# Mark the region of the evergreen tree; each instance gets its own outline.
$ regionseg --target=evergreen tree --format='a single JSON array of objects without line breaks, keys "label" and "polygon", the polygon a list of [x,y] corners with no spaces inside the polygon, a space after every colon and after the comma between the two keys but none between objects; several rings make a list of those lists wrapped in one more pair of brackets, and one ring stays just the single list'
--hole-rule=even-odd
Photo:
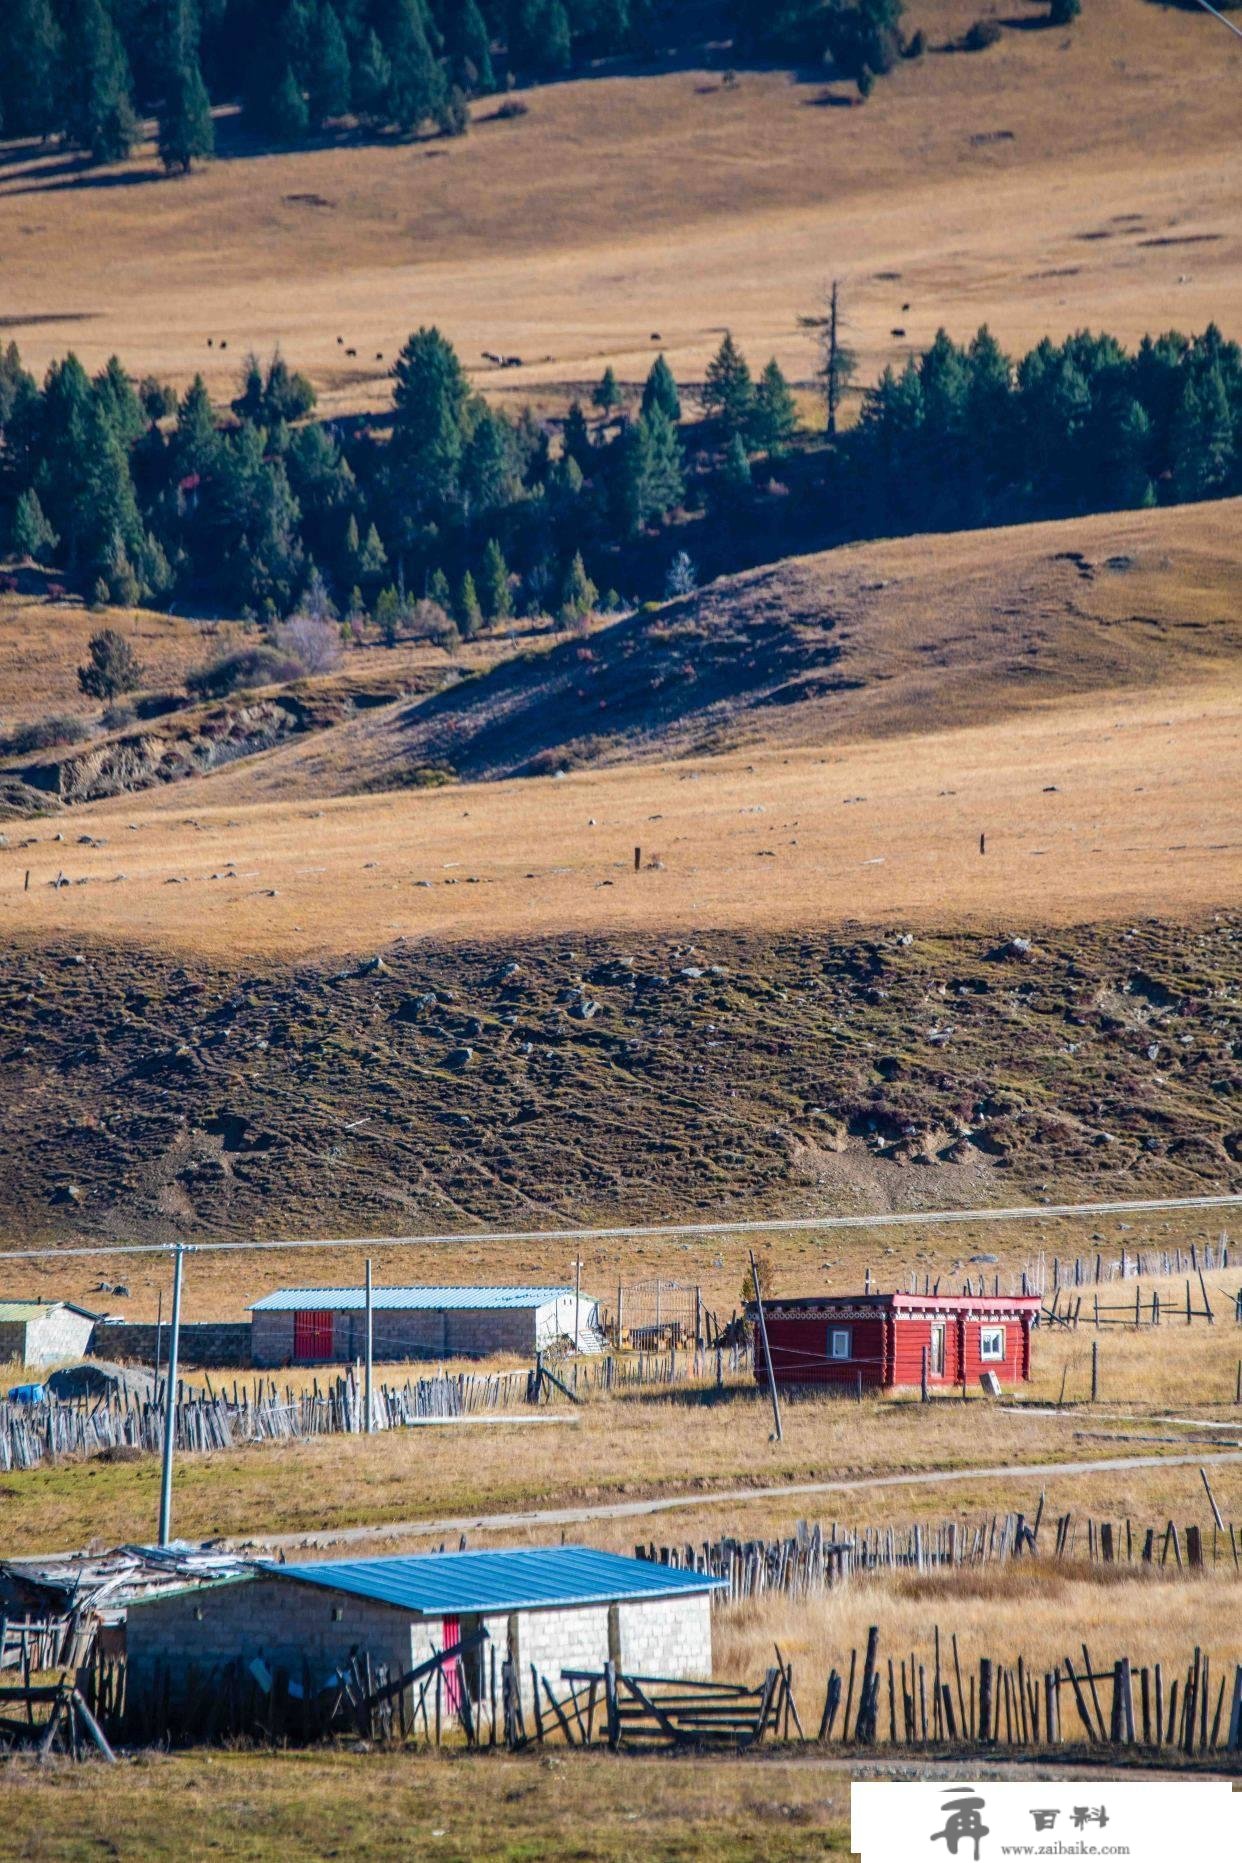
[{"label": "evergreen tree", "polygon": [[480,597],[483,611],[490,621],[498,622],[508,619],[513,613],[513,604],[508,567],[498,541],[493,537],[485,547],[480,572]]},{"label": "evergreen tree", "polygon": [[620,405],[622,400],[620,388],[613,368],[609,365],[592,392],[592,402],[606,417],[612,410]]},{"label": "evergreen tree", "polygon": [[127,451],[145,430],[146,420],[132,382],[117,357],[113,355],[93,383],[95,400],[115,434]]},{"label": "evergreen tree", "polygon": [[563,456],[575,462],[584,473],[590,462],[593,449],[589,428],[580,402],[575,399],[570,405],[562,430]]},{"label": "evergreen tree", "polygon": [[490,33],[476,0],[449,0],[445,15],[445,39],[455,79],[467,90],[474,92],[489,92],[497,88],[490,52]]},{"label": "evergreen tree", "polygon": [[1220,368],[1212,366],[1199,381],[1188,377],[1180,403],[1174,413],[1170,437],[1171,468],[1174,494],[1180,501],[1219,497],[1229,488],[1233,456],[1232,420]]},{"label": "evergreen tree", "polygon": [[1081,9],[1081,0],[1050,0],[1048,19],[1050,25],[1063,27],[1072,24],[1079,16]]},{"label": "evergreen tree", "polygon": [[321,0],[314,19],[309,50],[309,107],[312,118],[318,125],[347,114],[351,101],[351,72],[348,46],[335,8],[329,0]]},{"label": "evergreen tree", "polygon": [[309,114],[306,99],[291,66],[285,65],[270,99],[268,121],[271,129],[278,138],[286,142],[295,142],[304,136],[309,126]]},{"label": "evergreen tree", "polygon": [[11,15],[3,29],[4,58],[0,59],[0,103],[8,135],[36,134],[46,137],[63,124],[64,41],[51,0],[12,0]]},{"label": "evergreen tree", "polygon": [[472,574],[468,569],[462,577],[454,610],[454,616],[463,639],[471,639],[482,629],[483,616]]},{"label": "evergreen tree", "polygon": [[732,502],[741,499],[751,487],[752,479],[750,464],[741,432],[734,432],[726,449],[722,465],[720,481],[722,492],[726,500]]},{"label": "evergreen tree", "polygon": [[748,365],[730,333],[726,333],[706,373],[703,399],[705,408],[720,421],[728,435],[737,436],[747,430],[752,416],[754,400],[754,388]]},{"label": "evergreen tree", "polygon": [[562,625],[579,625],[585,622],[596,609],[599,598],[598,589],[587,574],[581,552],[576,552],[566,572],[562,586],[559,616]]},{"label": "evergreen tree", "polygon": [[131,646],[119,632],[113,629],[105,629],[92,636],[88,648],[90,659],[87,664],[78,668],[78,680],[82,692],[93,699],[109,700],[141,687],[144,671]]},{"label": "evergreen tree", "polygon": [[650,415],[628,424],[621,435],[617,491],[621,520],[627,530],[635,534],[654,518],[661,518],[682,498],[684,487],[680,442],[675,427],[662,410],[655,406]]},{"label": "evergreen tree", "polygon": [[456,498],[465,443],[469,391],[466,379],[453,347],[436,329],[423,327],[407,340],[394,366],[394,412],[391,447],[391,464],[403,503],[416,515]]},{"label": "evergreen tree", "polygon": [[514,441],[511,425],[504,414],[477,403],[472,412],[473,423],[464,449],[461,475],[463,495],[474,513],[484,513],[513,501],[519,488]]},{"label": "evergreen tree", "polygon": [[221,441],[210,396],[201,375],[196,375],[181,402],[171,447],[174,470],[178,479],[208,476],[215,468],[220,457]]},{"label": "evergreen tree", "polygon": [[442,568],[437,567],[428,579],[427,590],[428,599],[437,605],[448,616],[452,606],[452,596],[447,576]]},{"label": "evergreen tree", "polygon": [[390,121],[389,94],[391,79],[391,67],[377,34],[372,29],[366,35],[355,70],[353,87],[355,104],[360,115],[375,126]]},{"label": "evergreen tree", "polygon": [[373,522],[369,527],[363,544],[358,564],[358,573],[364,585],[378,584],[388,567],[388,558],[376,526]]},{"label": "evergreen tree", "polygon": [[66,52],[66,69],[69,75],[66,127],[71,140],[89,153],[95,163],[113,163],[127,158],[137,137],[137,124],[130,97],[131,72],[122,42],[103,0],[76,0]]},{"label": "evergreen tree", "polygon": [[164,60],[163,99],[159,115],[158,148],[165,170],[189,173],[194,159],[206,159],[214,153],[214,132],[209,99],[200,68],[195,25],[187,0],[173,0]]},{"label": "evergreen tree", "polygon": [[439,110],[444,94],[443,75],[429,45],[422,0],[385,0],[383,11],[385,20],[384,43],[389,64],[388,107],[390,120],[405,130],[413,130]]},{"label": "evergreen tree", "polygon": [[786,453],[797,424],[796,408],[792,392],[774,357],[765,367],[756,390],[751,432],[754,443],[764,451],[770,460],[780,459]]},{"label": "evergreen tree", "polygon": [[644,416],[649,415],[656,406],[674,423],[680,422],[682,411],[676,382],[665,356],[661,352],[651,367],[644,386],[642,401],[642,412]]},{"label": "evergreen tree", "polygon": [[11,531],[11,552],[18,560],[27,559],[42,563],[50,560],[58,541],[57,535],[45,516],[36,492],[31,487],[19,494],[15,507]]},{"label": "evergreen tree", "polygon": [[508,38],[513,62],[519,69],[548,74],[560,73],[568,69],[571,62],[571,35],[568,16],[562,0],[511,0]]}]

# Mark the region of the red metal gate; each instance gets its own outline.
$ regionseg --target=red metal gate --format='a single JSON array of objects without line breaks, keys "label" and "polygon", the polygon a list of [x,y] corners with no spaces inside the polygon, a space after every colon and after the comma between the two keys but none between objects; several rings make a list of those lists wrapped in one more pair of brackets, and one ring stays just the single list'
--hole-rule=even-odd
[{"label": "red metal gate", "polygon": [[300,1361],[327,1361],[333,1357],[333,1314],[331,1310],[296,1310],[294,1318],[294,1357]]},{"label": "red metal gate", "polygon": [[[443,1673],[445,1710],[450,1713],[459,1713],[461,1708],[462,1684],[461,1658],[457,1658],[445,1665]],[[445,1617],[442,1624],[442,1649],[450,1649],[461,1640],[460,1618]]]}]

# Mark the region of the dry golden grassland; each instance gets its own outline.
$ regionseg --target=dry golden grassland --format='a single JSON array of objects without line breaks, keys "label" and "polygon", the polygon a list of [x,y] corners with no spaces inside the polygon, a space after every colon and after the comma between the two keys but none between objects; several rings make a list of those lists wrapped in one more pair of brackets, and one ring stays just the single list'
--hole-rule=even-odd
[{"label": "dry golden grassland", "polygon": [[[1036,1380],[1013,1401],[993,1405],[973,1391],[966,1403],[946,1393],[925,1410],[911,1392],[864,1401],[812,1399],[787,1402],[784,1442],[772,1444],[766,1396],[746,1383],[715,1393],[684,1389],[594,1398],[561,1426],[470,1426],[276,1444],[183,1459],[178,1477],[177,1528],[189,1537],[327,1533],[367,1526],[383,1541],[419,1530],[455,1533],[481,1515],[591,1508],[680,1496],[674,1512],[590,1522],[588,1536],[625,1547],[636,1538],[674,1539],[787,1530],[793,1513],[887,1522],[1022,1508],[1031,1515],[1045,1487],[1048,1510],[1085,1509],[1101,1517],[1210,1519],[1196,1465],[1039,1475],[1040,1464],[1216,1453],[1242,1443],[1242,1415],[1233,1404],[1240,1335],[1223,1314],[1215,1326],[1101,1331],[1101,1402],[1090,1406],[1090,1339],[1084,1330],[1036,1337]],[[1,1483],[10,1550],[141,1537],[154,1514],[159,1466],[150,1458],[136,1463],[95,1460],[6,1476]],[[1242,1521],[1242,1463],[1220,1463],[1212,1478],[1224,1518]],[[744,1499],[746,1492],[788,1484],[827,1484],[824,1493]],[[549,1526],[513,1526],[521,1537],[547,1538]],[[949,1470],[961,1480],[902,1482]],[[1065,1408],[1055,1409],[1067,1365]]]},{"label": "dry golden grassland", "polygon": [[[1222,30],[1208,19],[1134,0],[1098,0],[1068,32],[1010,30],[983,56],[941,53],[977,16],[976,0],[924,0],[917,17],[933,51],[886,77],[864,108],[825,108],[825,86],[779,71],[747,72],[728,90],[717,71],[678,68],[587,78],[529,93],[529,116],[503,123],[485,99],[465,140],[247,156],[233,121],[218,124],[223,158],[183,181],[162,182],[149,145],[120,173],[77,177],[55,151],[7,165],[0,183],[0,252],[6,253],[6,322],[36,368],[72,344],[92,368],[112,353],[181,383],[202,368],[218,394],[230,393],[245,350],[282,343],[290,360],[309,369],[329,410],[384,405],[391,357],[412,327],[439,322],[488,385],[516,398],[597,377],[610,361],[624,380],[640,381],[660,340],[680,378],[699,379],[726,323],[759,362],[772,352],[798,378],[809,375],[813,352],[797,316],[813,309],[830,274],[848,276],[851,331],[866,377],[944,324],[960,334],[986,319],[1015,348],[1090,323],[1132,340],[1151,327],[1200,327],[1238,299],[1242,254],[1230,181],[1240,140],[1234,69]],[[524,368],[492,375],[483,350],[521,355]]]},{"label": "dry golden grassland", "polygon": [[[651,765],[476,787],[295,804],[215,808],[210,781],[188,801],[176,792],[97,805],[73,822],[108,845],[65,850],[48,823],[28,829],[37,841],[4,854],[0,923],[6,936],[126,939],[229,958],[376,949],[399,938],[480,939],[611,930],[781,927],[900,920],[943,926],[1011,920],[1016,929],[1142,914],[1193,915],[1233,899],[1238,868],[1238,692],[1225,685],[1169,696],[1120,694],[980,728],[833,750],[741,753],[697,767]],[[661,866],[633,873],[633,846]],[[53,887],[60,870],[89,884]]]},{"label": "dry golden grassland", "polygon": [[115,1769],[7,1763],[0,1774],[5,1797],[4,1854],[54,1863],[111,1855],[128,1859],[225,1853],[237,1863],[287,1863],[287,1859],[368,1858],[380,1863],[430,1856],[451,1863],[538,1863],[550,1856],[615,1863],[658,1858],[663,1863],[782,1863],[848,1853],[848,1777],[834,1768],[764,1754],[755,1761],[710,1758],[637,1760],[600,1754],[494,1755],[319,1752],[146,1754]]}]

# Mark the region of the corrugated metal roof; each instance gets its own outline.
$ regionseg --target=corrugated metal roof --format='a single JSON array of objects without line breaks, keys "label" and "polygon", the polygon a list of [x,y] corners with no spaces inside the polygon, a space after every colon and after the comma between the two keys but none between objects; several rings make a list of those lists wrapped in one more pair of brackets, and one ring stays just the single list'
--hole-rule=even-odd
[{"label": "corrugated metal roof", "polygon": [[716,1589],[724,1580],[580,1546],[465,1552],[360,1560],[262,1566],[264,1571],[382,1602],[413,1613],[435,1616],[586,1604],[660,1597]]},{"label": "corrugated metal roof", "polygon": [[[521,1309],[541,1306],[559,1298],[573,1297],[573,1287],[553,1286],[403,1286],[373,1288],[373,1307],[377,1310]],[[362,1310],[365,1306],[365,1292],[361,1286],[342,1287],[302,1287],[277,1290],[250,1305],[249,1311],[314,1310]],[[585,1306],[589,1297],[581,1295]]]},{"label": "corrugated metal roof", "polygon": [[46,1301],[26,1300],[0,1301],[0,1322],[26,1322],[55,1311],[65,1309],[76,1312],[87,1318],[98,1320],[101,1316],[72,1302],[58,1300]]}]

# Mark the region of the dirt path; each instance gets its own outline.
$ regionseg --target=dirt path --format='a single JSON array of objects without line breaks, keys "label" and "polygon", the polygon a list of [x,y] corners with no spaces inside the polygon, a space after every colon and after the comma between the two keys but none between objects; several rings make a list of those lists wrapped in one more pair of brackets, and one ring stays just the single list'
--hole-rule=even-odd
[{"label": "dirt path", "polygon": [[466,1533],[501,1532],[530,1527],[561,1527],[582,1525],[597,1521],[647,1517],[692,1508],[841,1492],[861,1492],[888,1487],[911,1487],[1006,1478],[1065,1476],[1148,1469],[1155,1467],[1205,1466],[1242,1463],[1241,1450],[1167,1457],[1155,1455],[925,1471],[845,1479],[692,1493],[613,1503],[506,1513],[464,1515],[420,1521],[390,1522],[310,1534],[306,1532],[246,1538],[245,1544],[272,1548],[349,1545],[392,1534],[442,1536]]}]

